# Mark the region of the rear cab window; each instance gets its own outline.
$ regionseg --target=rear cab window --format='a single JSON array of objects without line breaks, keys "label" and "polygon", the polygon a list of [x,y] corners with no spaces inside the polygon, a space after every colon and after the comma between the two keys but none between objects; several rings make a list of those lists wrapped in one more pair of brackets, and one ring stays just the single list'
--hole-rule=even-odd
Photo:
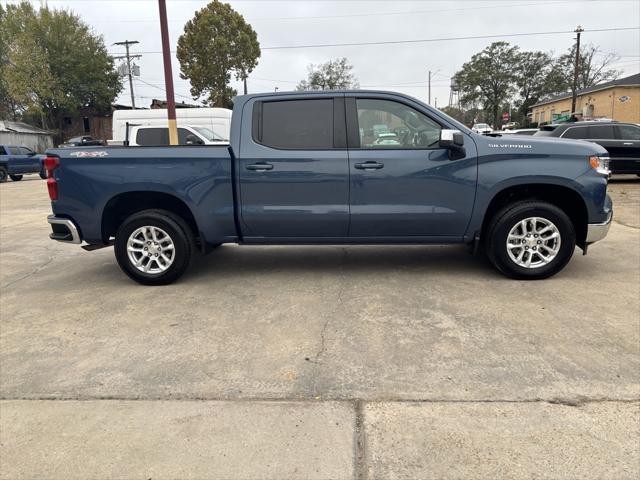
[{"label": "rear cab window", "polygon": [[278,149],[334,149],[334,98],[323,98],[321,99],[289,100],[281,100],[258,102],[254,105],[253,126],[252,134],[254,141],[265,146]]}]

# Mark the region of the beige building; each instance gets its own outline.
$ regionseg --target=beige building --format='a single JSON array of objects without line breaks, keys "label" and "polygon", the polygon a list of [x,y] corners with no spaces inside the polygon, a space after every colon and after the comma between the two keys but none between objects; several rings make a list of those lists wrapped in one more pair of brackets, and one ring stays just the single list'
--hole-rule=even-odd
[{"label": "beige building", "polygon": [[[585,120],[600,118],[606,118],[623,122],[640,123],[640,73],[628,77],[601,84],[577,91],[576,112],[581,112]],[[529,117],[530,121],[539,124],[550,123],[559,116],[570,116],[572,99],[570,93],[545,100],[533,105]]]}]

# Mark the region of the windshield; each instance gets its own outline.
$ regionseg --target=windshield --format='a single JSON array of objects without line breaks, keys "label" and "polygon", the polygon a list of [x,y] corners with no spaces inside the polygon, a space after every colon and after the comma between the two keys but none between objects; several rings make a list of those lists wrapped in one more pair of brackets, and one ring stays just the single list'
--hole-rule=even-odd
[{"label": "windshield", "polygon": [[198,133],[204,137],[209,141],[227,141],[227,139],[225,139],[218,135],[216,133],[209,129],[205,127],[193,127]]},{"label": "windshield", "polygon": [[478,123],[480,124],[476,124],[476,128],[482,128],[484,129],[489,128],[488,125],[489,124],[483,123]]}]

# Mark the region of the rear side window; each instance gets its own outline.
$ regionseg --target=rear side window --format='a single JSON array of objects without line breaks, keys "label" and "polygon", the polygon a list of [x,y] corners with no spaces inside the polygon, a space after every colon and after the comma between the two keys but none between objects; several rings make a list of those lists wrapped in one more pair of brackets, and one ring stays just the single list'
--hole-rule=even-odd
[{"label": "rear side window", "polygon": [[579,139],[585,139],[589,137],[588,127],[571,127],[564,132],[561,136],[562,138]]},{"label": "rear side window", "polygon": [[163,146],[169,144],[168,132],[168,128],[142,128],[137,130],[136,142],[138,145],[145,146]]},{"label": "rear side window", "polygon": [[5,155],[7,154],[5,148],[1,146],[0,147],[0,155]]},{"label": "rear side window", "polygon": [[587,138],[594,139],[615,139],[614,131],[614,127],[611,125],[593,125],[589,127],[589,137]]},{"label": "rear side window", "polygon": [[13,155],[19,155],[21,154],[18,147],[10,146],[8,148],[10,154]]},{"label": "rear side window", "polygon": [[254,125],[254,140],[266,146],[285,149],[332,149],[334,145],[333,136],[333,99],[295,100],[271,101],[263,102],[260,107],[254,107],[261,109],[261,115],[254,115],[254,122],[258,122],[258,125]]},{"label": "rear side window", "polygon": [[632,125],[620,125],[616,126],[618,131],[618,138],[624,140],[629,140],[640,141],[640,127]]}]

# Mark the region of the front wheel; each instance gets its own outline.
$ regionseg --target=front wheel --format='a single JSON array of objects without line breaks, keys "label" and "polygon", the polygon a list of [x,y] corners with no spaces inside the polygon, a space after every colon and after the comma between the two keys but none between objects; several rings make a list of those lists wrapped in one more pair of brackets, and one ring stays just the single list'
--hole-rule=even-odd
[{"label": "front wheel", "polygon": [[125,220],[116,233],[114,250],[116,258],[120,267],[127,275],[141,284],[150,285],[161,285],[171,283],[179,278],[186,270],[190,262],[194,245],[193,236],[189,227],[180,217],[170,212],[161,210],[146,210],[131,216]]},{"label": "front wheel", "polygon": [[497,213],[490,223],[487,233],[486,253],[493,264],[504,274],[514,279],[541,279],[550,277],[563,269],[572,256],[575,248],[576,236],[573,224],[564,211],[550,203],[538,201],[525,201],[506,207]]},{"label": "front wheel", "polygon": [[9,175],[12,181],[19,181],[23,179],[23,175],[22,175],[13,174]]}]

